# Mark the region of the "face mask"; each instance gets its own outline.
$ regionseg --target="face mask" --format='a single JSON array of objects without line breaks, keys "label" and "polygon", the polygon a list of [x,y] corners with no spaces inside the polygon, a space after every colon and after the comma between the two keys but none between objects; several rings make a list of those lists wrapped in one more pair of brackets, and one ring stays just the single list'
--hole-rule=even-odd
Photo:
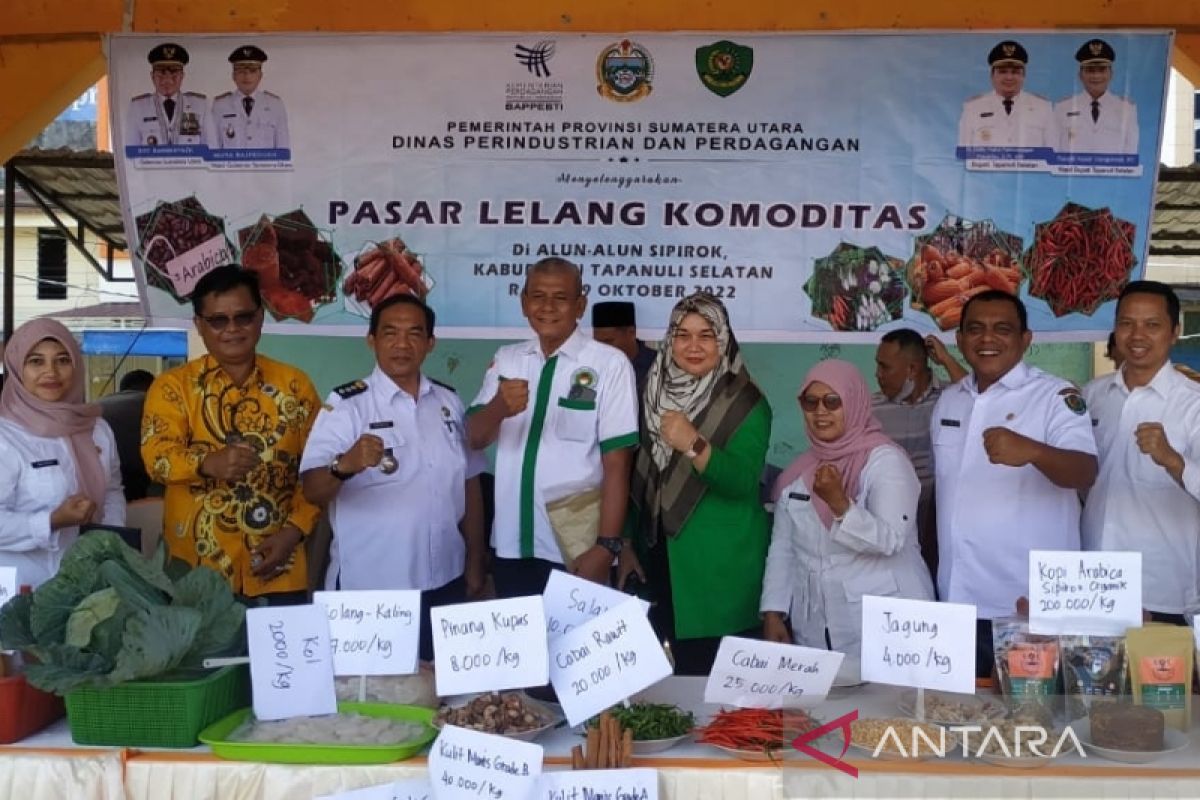
[{"label": "face mask", "polygon": [[892,402],[899,403],[907,401],[912,395],[915,389],[915,379],[910,375],[905,381],[897,395],[892,400]]}]

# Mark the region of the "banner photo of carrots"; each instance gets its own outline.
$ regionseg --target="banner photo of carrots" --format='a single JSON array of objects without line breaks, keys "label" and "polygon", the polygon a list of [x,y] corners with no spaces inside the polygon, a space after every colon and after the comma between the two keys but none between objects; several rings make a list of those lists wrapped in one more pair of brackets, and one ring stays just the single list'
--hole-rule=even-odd
[{"label": "banner photo of carrots", "polygon": [[402,238],[395,237],[366,246],[354,260],[354,268],[342,285],[348,309],[369,316],[372,309],[381,301],[396,294],[407,293],[424,300],[431,289],[433,284],[416,254],[409,250]]},{"label": "banner photo of carrots", "polygon": [[932,233],[917,237],[912,257],[906,266],[907,280],[912,293],[912,308],[929,313],[941,331],[956,329],[961,319],[962,308],[972,296],[994,288],[1018,296],[1024,277],[1019,266],[1023,240],[1013,234],[999,230],[991,220],[971,221],[948,214]]},{"label": "banner photo of carrots", "polygon": [[1091,315],[1105,302],[1117,299],[1137,262],[1133,249],[1136,228],[1134,224],[1114,216],[1108,208],[1092,209],[1068,202],[1053,219],[1035,225],[1034,241],[1024,261],[1031,280],[1030,295],[1045,300],[1056,317],[1074,313]]}]

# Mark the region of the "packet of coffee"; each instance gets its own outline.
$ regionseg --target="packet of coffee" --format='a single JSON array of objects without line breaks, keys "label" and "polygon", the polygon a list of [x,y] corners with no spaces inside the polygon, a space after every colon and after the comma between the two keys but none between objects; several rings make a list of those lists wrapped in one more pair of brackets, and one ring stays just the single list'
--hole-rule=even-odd
[{"label": "packet of coffee", "polygon": [[1148,623],[1139,628],[1131,628],[1127,631],[1126,642],[1133,698],[1135,704],[1157,709],[1163,712],[1167,725],[1186,732],[1190,728],[1191,712],[1191,684],[1195,647],[1192,631],[1187,627],[1158,623]]},{"label": "packet of coffee", "polygon": [[1059,670],[1059,646],[1057,637],[1030,633],[1027,619],[1022,617],[1006,617],[993,620],[992,627],[995,662],[1001,690],[1014,714],[1026,719],[1040,719],[1048,723],[1053,719],[1056,709],[1056,693]]},{"label": "packet of coffee", "polygon": [[1087,716],[1094,700],[1101,698],[1116,699],[1128,693],[1128,668],[1126,658],[1124,637],[1115,636],[1068,635],[1060,637],[1062,678],[1067,708],[1068,720],[1074,720]]}]

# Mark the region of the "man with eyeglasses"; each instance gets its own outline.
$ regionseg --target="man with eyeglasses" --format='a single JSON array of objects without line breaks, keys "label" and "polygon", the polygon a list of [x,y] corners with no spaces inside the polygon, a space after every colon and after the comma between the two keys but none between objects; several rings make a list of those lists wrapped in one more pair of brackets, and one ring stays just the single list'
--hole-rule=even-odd
[{"label": "man with eyeglasses", "polygon": [[939,564],[937,579],[938,595],[942,601],[975,604],[978,614],[976,675],[989,676],[993,663],[991,619],[1011,614],[1017,599],[1027,594],[1030,550],[1080,550],[1080,492],[1090,488],[1097,474],[1096,448],[1086,404],[1079,390],[1068,382],[1026,365],[1022,359],[1032,340],[1023,302],[1005,291],[991,290],[973,296],[964,307],[956,342],[973,372],[943,391],[933,411],[930,430],[934,453]]},{"label": "man with eyeglasses", "polygon": [[421,590],[420,658],[433,660],[429,609],[479,596],[485,584],[487,551],[482,493],[478,476],[487,468],[483,454],[466,446],[463,404],[454,388],[424,376],[421,366],[436,344],[434,310],[411,294],[396,294],[373,307],[366,339],[377,364],[368,377],[341,385],[331,392],[312,429],[301,463],[305,497],[328,507],[333,536],[326,590]]},{"label": "man with eyeglasses", "polygon": [[468,443],[477,450],[497,442],[495,517],[491,542],[497,551],[492,571],[500,598],[542,593],[551,570],[563,568],[565,560],[547,509],[547,503],[578,501],[584,508],[599,506],[597,543],[573,559],[572,570],[581,577],[607,584],[613,559],[625,554],[621,535],[629,494],[629,472],[634,448],[638,443],[638,418],[634,371],[624,353],[583,334],[577,326],[587,306],[579,268],[567,260],[551,257],[529,267],[521,297],[521,309],[537,338],[500,348],[485,375],[481,389],[467,413]]},{"label": "man with eyeglasses", "polygon": [[125,141],[128,146],[210,145],[208,122],[208,101],[204,94],[181,90],[189,55],[186,49],[172,41],[158,45],[149,52],[148,59],[152,67],[151,76],[155,91],[134,97],[130,103],[125,126]]},{"label": "man with eyeglasses", "polygon": [[309,578],[302,540],[311,532],[320,510],[301,492],[299,470],[301,455],[321,401],[308,377],[299,369],[256,353],[263,325],[263,310],[257,275],[234,264],[215,268],[198,281],[192,296],[194,323],[208,353],[157,377],[148,392],[143,419],[141,452],[152,480],[165,485],[163,539],[172,558],[209,566],[224,576],[236,593],[248,598],[262,598],[269,604],[305,603]]},{"label": "man with eyeglasses", "polygon": [[223,93],[214,99],[212,110],[214,133],[213,147],[220,149],[290,149],[287,114],[282,100],[276,95],[260,88],[264,62],[269,58],[263,49],[253,45],[241,45],[229,55],[236,91]]}]

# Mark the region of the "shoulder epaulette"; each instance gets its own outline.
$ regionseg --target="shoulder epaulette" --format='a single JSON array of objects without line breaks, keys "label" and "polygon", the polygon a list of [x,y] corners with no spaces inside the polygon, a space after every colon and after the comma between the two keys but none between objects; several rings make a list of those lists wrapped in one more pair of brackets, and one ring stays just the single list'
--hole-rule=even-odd
[{"label": "shoulder epaulette", "polygon": [[223,93],[216,96],[215,99],[219,100],[228,97],[232,95],[232,91],[228,91]]},{"label": "shoulder epaulette", "polygon": [[456,389],[452,386],[436,379],[430,378],[430,382],[447,390],[453,393],[457,394]]},{"label": "shoulder epaulette", "polygon": [[153,95],[150,93],[145,93],[136,96],[131,99],[136,100],[140,100],[148,98]]},{"label": "shoulder epaulette", "polygon": [[281,99],[279,96],[269,91],[263,90],[263,94],[277,100]]},{"label": "shoulder epaulette", "polygon": [[186,96],[196,97],[202,99],[206,98],[206,95],[202,93],[189,91],[182,92]]},{"label": "shoulder epaulette", "polygon": [[365,381],[360,379],[343,384],[334,388],[333,392],[343,399],[347,399],[367,391],[368,386]]}]

